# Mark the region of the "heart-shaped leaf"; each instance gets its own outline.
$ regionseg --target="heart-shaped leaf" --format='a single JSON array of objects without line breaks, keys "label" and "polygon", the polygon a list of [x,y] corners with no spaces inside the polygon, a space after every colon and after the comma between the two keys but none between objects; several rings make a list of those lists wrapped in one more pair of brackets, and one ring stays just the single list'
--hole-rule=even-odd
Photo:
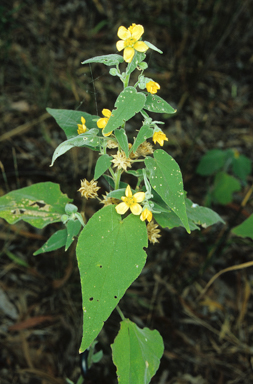
[{"label": "heart-shaped leaf", "polygon": [[82,352],[89,346],[100,331],[104,322],[109,316],[129,286],[140,274],[146,260],[146,252],[142,249],[148,245],[146,225],[140,220],[139,216],[134,216],[132,213],[123,220],[117,213],[114,205],[109,205],[94,214],[79,236],[76,252],[81,279],[81,283],[83,307],[83,335],[80,350]]}]

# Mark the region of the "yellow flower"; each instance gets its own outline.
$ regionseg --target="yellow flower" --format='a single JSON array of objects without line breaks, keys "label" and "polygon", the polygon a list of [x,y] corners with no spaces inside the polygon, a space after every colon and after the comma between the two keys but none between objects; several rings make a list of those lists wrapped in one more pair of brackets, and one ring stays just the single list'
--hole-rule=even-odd
[{"label": "yellow flower", "polygon": [[[104,109],[103,108],[102,113],[105,117],[104,118],[100,118],[97,122],[97,124],[98,128],[103,129],[104,129],[107,124],[110,117],[112,113],[109,109]],[[109,136],[112,132],[112,131],[108,133],[103,136]]]},{"label": "yellow flower", "polygon": [[153,81],[149,81],[146,85],[147,91],[152,94],[158,93],[157,92],[157,90],[160,89],[160,85],[157,83]]},{"label": "yellow flower", "polygon": [[117,170],[124,169],[126,171],[128,170],[126,169],[131,167],[131,161],[130,159],[126,157],[126,155],[124,151],[117,151],[117,154],[111,156],[115,159],[111,162],[114,163],[114,167],[116,167],[119,169]]},{"label": "yellow flower", "polygon": [[148,48],[147,44],[142,41],[138,41],[141,37],[144,32],[144,29],[142,25],[131,24],[133,25],[131,26],[127,29],[123,26],[120,26],[117,34],[120,39],[123,39],[117,42],[116,45],[117,50],[120,51],[124,49],[123,56],[124,60],[128,63],[132,61],[135,51],[135,50],[139,52],[146,52]]},{"label": "yellow flower", "polygon": [[86,121],[82,115],[81,120],[82,124],[78,124],[77,123],[78,127],[77,133],[80,134],[85,133],[87,130],[87,128],[85,124]]},{"label": "yellow flower", "polygon": [[143,201],[145,198],[145,193],[143,192],[138,192],[133,195],[129,185],[128,185],[125,191],[125,196],[121,197],[122,203],[118,204],[115,208],[117,212],[117,213],[122,215],[126,213],[129,208],[134,215],[140,215],[142,211],[142,206],[138,203]]},{"label": "yellow flower", "polygon": [[164,145],[164,141],[168,141],[168,139],[165,134],[161,131],[160,131],[153,133],[153,138],[152,138],[155,144],[156,144],[157,141],[162,147]]},{"label": "yellow flower", "polygon": [[91,198],[96,198],[97,196],[97,192],[100,188],[101,187],[97,187],[97,181],[92,180],[89,182],[88,180],[84,179],[85,180],[81,180],[81,188],[78,190],[81,194],[82,197],[83,195],[86,199]]},{"label": "yellow flower", "polygon": [[160,236],[161,238],[160,231],[158,228],[158,225],[153,222],[155,221],[151,221],[151,222],[147,224],[147,232],[149,241],[154,244],[159,242],[158,239]]},{"label": "yellow flower", "polygon": [[140,218],[143,222],[144,220],[145,222],[146,218],[149,223],[152,219],[152,212],[146,208],[145,208],[141,214]]}]

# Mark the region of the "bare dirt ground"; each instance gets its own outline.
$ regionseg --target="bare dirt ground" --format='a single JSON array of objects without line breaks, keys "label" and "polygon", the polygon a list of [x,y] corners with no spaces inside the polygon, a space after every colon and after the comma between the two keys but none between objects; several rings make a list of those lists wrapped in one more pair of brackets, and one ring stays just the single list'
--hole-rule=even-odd
[{"label": "bare dirt ground", "polygon": [[[200,158],[208,149],[217,148],[224,149],[233,148],[252,159],[253,133],[252,75],[253,49],[252,2],[245,0],[225,1],[159,0],[113,2],[108,0],[70,1],[4,0],[0,8],[0,87],[0,152],[1,170],[0,196],[12,190],[39,182],[52,181],[60,184],[63,192],[68,194],[81,209],[83,203],[78,190],[82,178],[92,179],[95,157],[89,150],[74,149],[58,159],[53,167],[49,168],[53,151],[66,137],[44,108],[76,109],[100,115],[103,108],[112,108],[122,85],[108,74],[108,68],[102,65],[81,66],[81,61],[98,55],[116,53],[117,30],[120,25],[142,24],[145,29],[145,39],[159,47],[165,54],[147,53],[149,68],[147,73],[162,86],[159,95],[178,109],[177,115],[165,121],[165,131],[170,141],[163,147],[178,161],[184,176],[185,190],[193,201],[202,205],[212,180],[198,176],[195,171]],[[251,261],[253,256],[252,240],[232,236],[230,229],[241,222],[253,212],[252,198],[238,216],[239,207],[249,187],[245,185],[234,197],[233,203],[226,206],[217,205],[211,206],[227,222],[188,235],[183,229],[163,230],[159,246],[149,246],[147,263],[140,277],[129,289],[119,304],[124,314],[139,325],[158,329],[164,339],[165,349],[160,368],[151,383],[168,384],[249,384],[253,382],[253,308],[251,294],[253,278],[252,267],[227,272],[218,277],[205,294],[201,294],[208,281],[218,272],[226,268]],[[10,226],[0,218],[0,347],[0,384],[66,384],[66,378],[76,383],[81,373],[78,349],[80,344],[82,319],[80,286],[74,246],[66,254],[61,250],[34,257],[33,254],[60,225],[56,224],[39,231],[23,222]],[[103,359],[91,368],[85,383],[117,383],[109,345],[116,335],[120,318],[114,311],[100,335],[98,347],[104,351]],[[99,207],[91,201],[85,208],[88,217]],[[252,174],[248,179],[248,185],[252,184]]]}]

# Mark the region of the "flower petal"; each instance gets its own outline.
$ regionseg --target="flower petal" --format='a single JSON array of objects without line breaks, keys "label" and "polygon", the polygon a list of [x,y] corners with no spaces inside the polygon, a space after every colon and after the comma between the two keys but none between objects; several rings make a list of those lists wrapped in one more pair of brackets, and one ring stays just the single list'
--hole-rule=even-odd
[{"label": "flower petal", "polygon": [[144,212],[143,210],[140,216],[140,218],[143,222],[144,220],[145,222],[146,218],[149,223],[152,219],[152,212],[150,211],[146,208],[145,207]]},{"label": "flower petal", "polygon": [[131,212],[135,215],[140,215],[142,210],[142,207],[137,203],[136,203],[130,206],[130,208]]},{"label": "flower petal", "polygon": [[126,42],[122,40],[120,40],[116,43],[116,47],[118,51],[120,51],[125,48]]},{"label": "flower petal", "polygon": [[105,138],[106,137],[111,135],[112,133],[112,131],[108,133],[104,134],[102,130],[102,133]]},{"label": "flower petal", "polygon": [[123,203],[118,204],[115,208],[117,212],[117,213],[122,215],[126,213],[129,208],[129,207],[126,203],[122,202]]},{"label": "flower petal", "polygon": [[102,129],[105,128],[106,125],[108,121],[108,118],[100,118],[97,122],[97,124],[98,128]]},{"label": "flower petal", "polygon": [[155,144],[156,144],[157,141],[162,147],[164,145],[164,141],[168,141],[168,139],[165,134],[161,131],[158,131],[153,134],[153,138],[152,138]]},{"label": "flower petal", "polygon": [[120,39],[125,40],[130,37],[131,37],[131,35],[130,31],[125,28],[124,26],[120,26],[118,30],[117,34]]},{"label": "flower petal", "polygon": [[145,193],[143,192],[138,192],[136,193],[135,193],[133,197],[135,198],[136,202],[142,202],[145,198]]},{"label": "flower petal", "polygon": [[82,124],[85,124],[86,121],[83,116],[81,116],[81,120]]},{"label": "flower petal", "polygon": [[125,192],[125,196],[128,197],[132,197],[132,192],[130,187],[129,184],[126,188]]},{"label": "flower petal", "polygon": [[126,47],[124,50],[123,57],[126,62],[129,63],[132,61],[135,51],[134,50],[132,47]]},{"label": "flower petal", "polygon": [[145,52],[150,48],[142,41],[137,41],[134,45],[134,49],[138,51],[139,52]]},{"label": "flower petal", "polygon": [[106,118],[110,118],[112,112],[108,109],[104,109],[103,108],[102,113]]},{"label": "flower petal", "polygon": [[132,29],[132,37],[137,40],[139,40],[143,33],[144,33],[144,29],[142,25],[135,25]]}]

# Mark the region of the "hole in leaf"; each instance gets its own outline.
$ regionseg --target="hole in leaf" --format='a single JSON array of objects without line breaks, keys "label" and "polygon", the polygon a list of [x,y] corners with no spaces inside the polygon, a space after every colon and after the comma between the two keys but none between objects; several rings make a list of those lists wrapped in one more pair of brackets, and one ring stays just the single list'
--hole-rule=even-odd
[{"label": "hole in leaf", "polygon": [[89,301],[93,301],[93,297],[91,297],[90,296]]},{"label": "hole in leaf", "polygon": [[43,208],[46,204],[43,202],[37,201],[29,205],[32,206],[36,206],[40,208]]},{"label": "hole in leaf", "polygon": [[114,296],[115,299],[117,299],[117,296]]}]

